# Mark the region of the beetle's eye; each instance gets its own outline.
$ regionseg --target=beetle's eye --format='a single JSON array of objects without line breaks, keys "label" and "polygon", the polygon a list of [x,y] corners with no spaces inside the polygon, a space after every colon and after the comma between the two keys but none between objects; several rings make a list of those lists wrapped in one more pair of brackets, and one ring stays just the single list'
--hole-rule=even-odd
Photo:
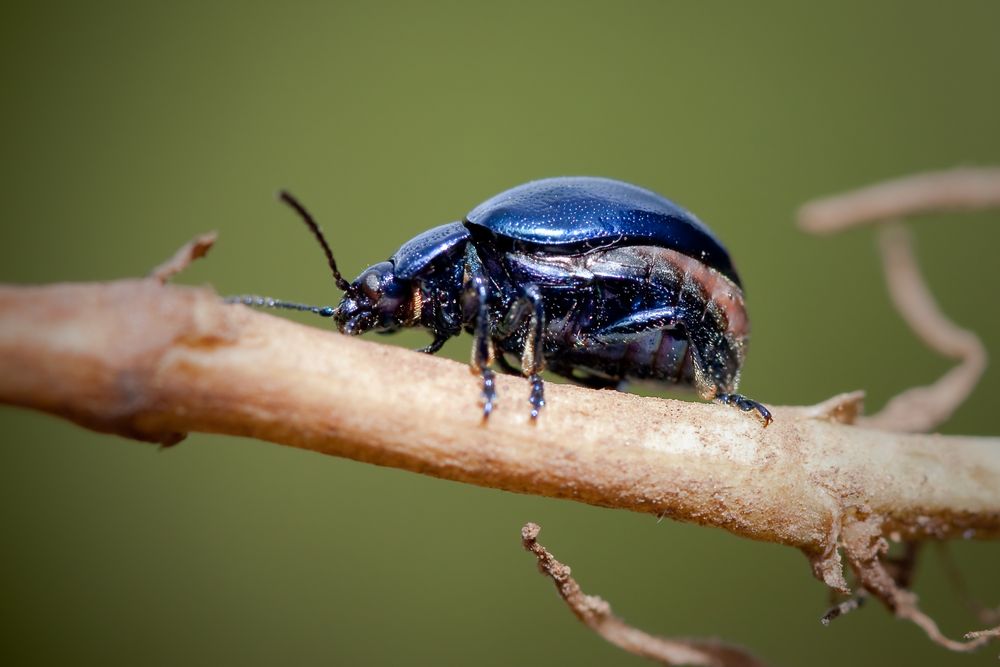
[{"label": "beetle's eye", "polygon": [[373,272],[367,274],[361,282],[362,291],[366,297],[373,301],[377,301],[381,295],[381,291],[379,283],[379,277]]}]

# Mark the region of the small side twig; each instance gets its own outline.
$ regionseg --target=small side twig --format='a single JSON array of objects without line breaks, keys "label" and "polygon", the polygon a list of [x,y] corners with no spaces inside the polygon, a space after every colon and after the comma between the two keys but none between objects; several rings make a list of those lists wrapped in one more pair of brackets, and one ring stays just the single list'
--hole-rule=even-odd
[{"label": "small side twig", "polygon": [[183,246],[170,258],[150,271],[149,277],[163,284],[184,270],[195,260],[205,256],[217,240],[217,233],[213,231],[197,236]]},{"label": "small side twig", "polygon": [[978,636],[963,642],[954,640],[944,635],[934,620],[919,608],[916,594],[906,588],[910,580],[917,546],[912,546],[901,560],[895,561],[884,557],[889,545],[881,535],[880,519],[872,515],[845,526],[842,542],[846,559],[855,573],[860,584],[899,618],[909,620],[922,629],[933,642],[952,651],[967,652],[977,649],[990,641],[990,636]]},{"label": "small side twig", "polygon": [[[899,556],[882,558],[882,564],[897,588],[904,589],[910,587],[914,577],[918,554],[923,546],[922,542],[910,542],[903,543],[903,551]],[[860,608],[867,602],[869,595],[866,589],[860,589],[855,595],[837,604],[827,611],[820,620],[823,625],[828,625],[834,620]]]},{"label": "small side twig", "polygon": [[932,212],[969,211],[1000,207],[1000,167],[962,168],[907,176],[837,195],[812,201],[801,207],[798,214],[800,227],[809,232],[818,234],[833,233],[852,227],[881,220],[896,219]]},{"label": "small side twig", "polygon": [[897,223],[888,225],[881,230],[880,243],[885,276],[890,295],[898,310],[915,334],[931,349],[960,363],[932,384],[908,389],[894,396],[879,413],[864,420],[865,425],[886,430],[914,432],[927,432],[946,421],[974,390],[987,366],[987,352],[977,334],[956,325],[940,309],[922,276],[913,251],[911,236],[906,228]]},{"label": "small side twig", "polygon": [[[952,170],[907,177],[808,203],[799,210],[799,225],[812,233],[829,233],[872,222],[892,220],[881,229],[880,245],[887,284],[894,304],[913,331],[928,347],[947,357],[959,360],[960,364],[930,385],[911,388],[899,393],[875,416],[857,419],[858,424],[886,431],[929,432],[950,417],[971,393],[985,370],[987,355],[978,336],[957,326],[942,313],[922,276],[906,229],[893,220],[912,215],[936,211],[972,210],[1000,206],[1000,168]],[[916,546],[910,539],[905,558],[897,562],[885,557],[884,520],[863,506],[854,508],[854,520],[845,525],[840,538],[846,559],[862,587],[899,617],[910,620],[924,630],[932,641],[954,651],[969,651],[990,640],[988,635],[967,636],[967,643],[945,638],[933,620],[918,608],[916,596],[908,589],[916,554]],[[830,611],[823,619],[825,623],[858,606],[850,600]]]},{"label": "small side twig", "polygon": [[[937,304],[921,274],[907,230],[897,222],[889,222],[881,229],[880,244],[885,276],[891,297],[897,309],[917,336],[931,349],[960,363],[934,383],[905,390],[890,400],[879,414],[857,420],[863,425],[884,430],[912,432],[928,432],[947,420],[972,392],[986,368],[987,356],[984,346],[974,333],[960,328],[945,316]],[[868,223],[897,219],[905,216],[937,211],[972,210],[1000,206],[1000,168],[958,169],[906,177],[808,203],[799,210],[799,226],[813,233],[831,233]]]},{"label": "small side twig", "polygon": [[541,528],[537,524],[529,523],[522,528],[521,535],[524,548],[536,556],[540,572],[552,579],[560,595],[579,620],[607,641],[633,654],[650,659],[665,665],[692,665],[716,667],[763,667],[763,663],[741,648],[712,640],[668,639],[652,635],[631,626],[613,614],[609,603],[599,597],[585,594],[571,575],[570,567],[560,562],[536,540]]}]

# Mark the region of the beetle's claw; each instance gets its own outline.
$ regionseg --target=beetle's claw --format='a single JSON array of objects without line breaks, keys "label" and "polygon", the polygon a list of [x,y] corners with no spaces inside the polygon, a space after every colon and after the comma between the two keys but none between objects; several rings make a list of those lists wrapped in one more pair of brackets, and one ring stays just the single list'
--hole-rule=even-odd
[{"label": "beetle's claw", "polygon": [[763,422],[763,427],[765,428],[773,422],[773,418],[770,412],[764,405],[755,402],[755,406],[759,415]]},{"label": "beetle's claw", "polygon": [[773,418],[769,410],[762,404],[746,397],[740,394],[721,394],[716,397],[717,401],[725,405],[730,405],[735,407],[744,412],[755,411],[762,422],[764,429],[773,422]]},{"label": "beetle's claw", "polygon": [[532,374],[529,378],[531,389],[528,401],[532,407],[530,413],[530,417],[533,421],[538,418],[541,408],[545,405],[544,394],[544,385],[542,379],[536,374]]},{"label": "beetle's claw", "polygon": [[495,379],[495,375],[493,371],[489,369],[483,369],[482,373],[483,387],[482,391],[483,407],[483,419],[487,420],[493,410],[496,397]]}]

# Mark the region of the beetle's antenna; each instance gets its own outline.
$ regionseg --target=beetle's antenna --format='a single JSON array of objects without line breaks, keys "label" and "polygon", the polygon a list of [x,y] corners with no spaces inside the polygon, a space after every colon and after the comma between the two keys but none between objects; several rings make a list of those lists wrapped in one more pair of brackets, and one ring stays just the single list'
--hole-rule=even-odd
[{"label": "beetle's antenna", "polygon": [[278,300],[267,297],[252,295],[238,295],[224,298],[224,303],[233,304],[237,303],[249,306],[282,309],[286,309],[309,312],[316,314],[322,317],[331,317],[336,314],[336,308],[328,306],[322,307]]},{"label": "beetle's antenna", "polygon": [[297,199],[287,191],[281,190],[279,193],[279,199],[295,210],[307,225],[322,247],[326,255],[337,286],[340,290],[345,292],[349,289],[350,285],[342,276],[336,264],[332,251],[325,238],[320,228],[311,215]]}]

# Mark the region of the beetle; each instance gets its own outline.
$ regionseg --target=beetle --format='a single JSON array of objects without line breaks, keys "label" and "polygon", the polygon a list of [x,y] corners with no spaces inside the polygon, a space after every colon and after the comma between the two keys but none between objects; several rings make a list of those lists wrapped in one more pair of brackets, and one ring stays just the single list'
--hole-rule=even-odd
[{"label": "beetle", "polygon": [[767,407],[736,392],[749,334],[742,283],[725,248],[705,225],[688,211],[652,191],[622,181],[593,177],[560,177],[529,182],[496,195],[474,208],[464,219],[427,230],[402,245],[390,259],[368,267],[350,284],[339,272],[332,251],[315,220],[293,196],[283,191],[279,197],[299,214],[323,248],[342,299],[337,307],[320,307],[254,296],[229,297],[231,303],[309,311],[333,319],[341,334],[356,335],[370,331],[390,333],[405,327],[424,327],[434,338],[421,352],[435,354],[446,341],[465,330],[473,335],[471,369],[481,377],[483,417],[491,415],[497,399],[493,361],[505,372],[523,375],[529,380],[530,418],[536,419],[545,402],[542,369],[593,388],[623,388],[627,380],[648,380],[691,387],[702,397],[755,413],[765,427],[773,420]]}]

